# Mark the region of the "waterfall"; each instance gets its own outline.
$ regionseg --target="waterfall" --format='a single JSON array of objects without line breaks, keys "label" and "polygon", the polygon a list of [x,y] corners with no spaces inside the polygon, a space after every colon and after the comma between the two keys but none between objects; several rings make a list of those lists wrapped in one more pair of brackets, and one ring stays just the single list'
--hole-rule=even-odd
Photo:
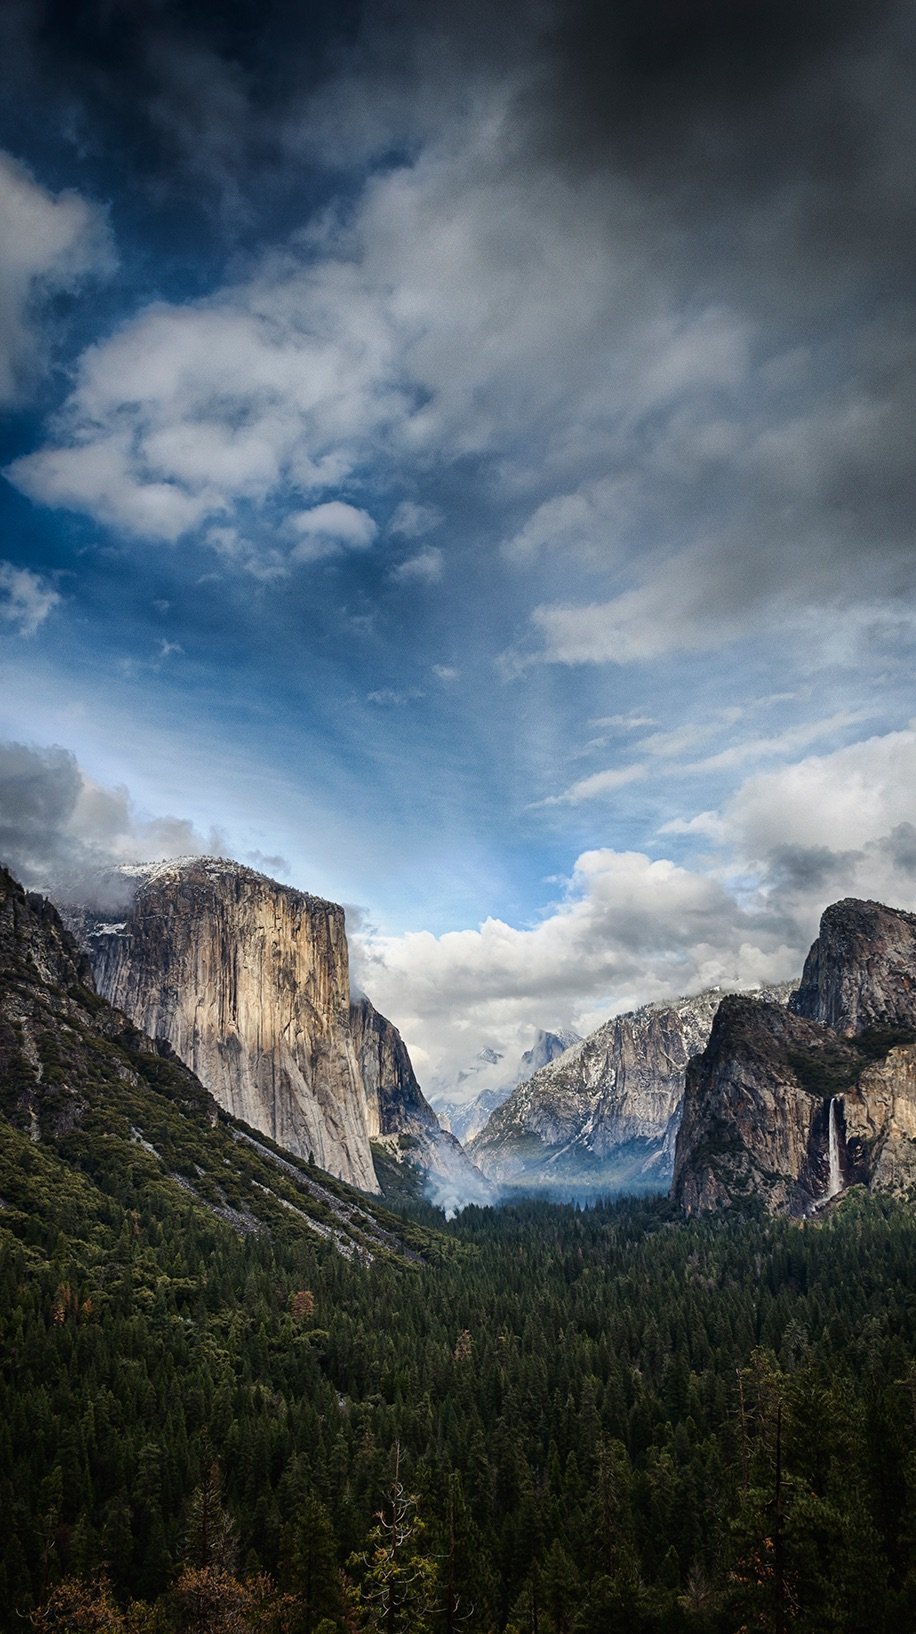
[{"label": "waterfall", "polygon": [[842,1190],[843,1182],[840,1159],[840,1146],[837,1097],[831,1097],[829,1109],[828,1145],[828,1183],[824,1201],[831,1199]]}]

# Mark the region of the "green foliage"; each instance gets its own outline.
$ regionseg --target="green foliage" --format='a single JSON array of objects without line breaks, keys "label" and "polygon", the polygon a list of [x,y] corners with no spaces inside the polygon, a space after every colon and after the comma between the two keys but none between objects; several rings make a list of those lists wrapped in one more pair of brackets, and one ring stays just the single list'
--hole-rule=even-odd
[{"label": "green foliage", "polygon": [[[355,1627],[530,1634],[723,1634],[788,1625],[799,1634],[893,1634],[916,1625],[916,1219],[889,1200],[856,1195],[817,1225],[759,1218],[681,1222],[663,1200],[618,1202],[584,1210],[531,1201],[500,1210],[470,1209],[447,1227],[432,1213],[403,1218],[284,1155],[275,1164],[269,1142],[189,1106],[187,1079],[157,1056],[142,1066],[117,1043],[94,1059],[104,1095],[85,1081],[83,1121],[39,1142],[0,1119],[0,1630],[29,1626],[168,1634],[195,1628],[329,1634]],[[405,1533],[391,1551],[399,1502]]]},{"label": "green foliage", "polygon": [[364,1551],[351,1556],[348,1565],[357,1580],[352,1599],[358,1627],[370,1634],[429,1634],[435,1618],[438,1583],[437,1563],[422,1550],[425,1524],[417,1513],[417,1501],[400,1478],[400,1447],[396,1447],[395,1470]]}]

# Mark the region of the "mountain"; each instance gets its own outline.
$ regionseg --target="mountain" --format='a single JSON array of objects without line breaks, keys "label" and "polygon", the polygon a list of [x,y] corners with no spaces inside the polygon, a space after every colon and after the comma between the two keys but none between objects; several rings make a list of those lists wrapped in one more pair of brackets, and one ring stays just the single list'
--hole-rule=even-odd
[{"label": "mountain", "polygon": [[277,883],[236,863],[210,858],[195,858],[135,868],[135,896],[124,921],[116,925],[85,914],[81,928],[99,992],[151,1037],[165,1039],[226,1109],[295,1154],[313,1158],[320,1167],[370,1193],[378,1190],[370,1149],[367,1107],[351,1032],[347,941],[342,907]]},{"label": "mountain", "polygon": [[209,1089],[219,1105],[293,1154],[312,1159],[321,1168],[369,1193],[380,1189],[371,1144],[381,1140],[389,1155],[447,1183],[446,1206],[465,1199],[484,1200],[489,1188],[455,1140],[444,1134],[421,1091],[399,1032],[365,999],[351,1001],[343,908],[276,882],[235,862],[203,857],[129,868],[134,895],[124,920],[115,923],[84,910],[72,918],[88,953],[99,991],[151,1036],[164,1040]]},{"label": "mountain", "polygon": [[[514,1068],[504,1067],[495,1076],[500,1080],[496,1083],[489,1083],[471,1098],[449,1098],[449,1090],[441,1090],[432,1098],[436,1113],[444,1127],[448,1128],[463,1144],[468,1144],[484,1129],[493,1112],[507,1100],[514,1087],[579,1041],[579,1035],[569,1028],[552,1031],[537,1029],[534,1044],[519,1057]],[[505,1057],[488,1048],[481,1051],[473,1065],[459,1074],[451,1094],[474,1077],[484,1075],[489,1079],[495,1075],[487,1070],[501,1065]]]},{"label": "mountain", "polygon": [[678,1137],[672,1197],[688,1214],[758,1200],[770,1211],[801,1215],[818,1210],[856,1181],[882,1191],[905,1192],[916,1183],[916,916],[878,904],[847,899],[827,909],[788,1009],[735,996],[722,1002],[706,1049],[688,1068],[683,1119]]},{"label": "mountain", "polygon": [[816,1020],[846,1036],[855,1036],[876,1028],[910,1028],[916,1016],[916,915],[874,902],[845,899],[825,909],[817,937],[805,962],[801,983],[789,1006],[795,1013]]},{"label": "mountain", "polygon": [[717,990],[666,1004],[653,1004],[610,1020],[517,1087],[470,1147],[475,1162],[490,1176],[508,1184],[611,1186],[627,1182],[656,1185],[669,1167],[687,1060],[706,1040],[721,994]]},{"label": "mountain", "polygon": [[463,1144],[470,1144],[483,1129],[494,1111],[501,1106],[512,1092],[512,1086],[505,1085],[501,1087],[483,1090],[471,1100],[463,1103],[452,1101],[436,1101],[435,1106],[436,1113],[443,1127],[447,1129]]},{"label": "mountain", "polygon": [[[4,1229],[29,1245],[39,1240],[39,1222],[45,1222],[57,1253],[70,1233],[74,1260],[91,1262],[103,1289],[95,1301],[107,1299],[105,1267],[112,1251],[97,1250],[111,1232],[137,1236],[142,1222],[145,1241],[177,1241],[191,1232],[291,1242],[305,1238],[367,1263],[379,1256],[417,1261],[416,1243],[423,1236],[219,1110],[216,1100],[163,1040],[153,1041],[95,991],[89,962],[49,902],[24,890],[0,867],[0,1207]],[[144,1248],[135,1267],[150,1301],[169,1279],[163,1265],[155,1269]]]},{"label": "mountain", "polygon": [[[784,1219],[675,1220],[666,1199],[624,1199],[599,1211],[547,1206],[471,1211],[440,1232],[409,1224],[229,1117],[164,1043],[148,1039],[93,991],[87,963],[47,904],[0,875],[0,1630],[278,1632],[379,1627],[389,1619],[378,1592],[389,1582],[403,1595],[392,1619],[401,1630],[465,1625],[470,1634],[550,1631],[800,1629],[884,1634],[916,1627],[912,1541],[916,1436],[907,1360],[916,1353],[916,1212],[866,1195],[823,1230],[791,1231]],[[379,1085],[395,1069],[379,1033]]]},{"label": "mountain", "polygon": [[366,1100],[370,1138],[384,1147],[386,1154],[418,1168],[426,1178],[426,1189],[449,1213],[464,1203],[491,1201],[491,1187],[452,1134],[444,1130],[421,1091],[406,1048],[397,1029],[364,996],[350,1003],[350,1026]]},{"label": "mountain", "polygon": [[518,1081],[523,1081],[560,1056],[568,1049],[581,1041],[580,1035],[571,1029],[560,1029],[556,1031],[546,1031],[538,1028],[533,1046],[522,1054],[518,1072]]}]

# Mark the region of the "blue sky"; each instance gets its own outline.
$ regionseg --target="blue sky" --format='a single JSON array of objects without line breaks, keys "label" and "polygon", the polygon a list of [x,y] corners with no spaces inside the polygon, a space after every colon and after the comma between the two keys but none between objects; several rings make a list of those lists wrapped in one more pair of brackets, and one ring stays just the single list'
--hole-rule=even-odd
[{"label": "blue sky", "polygon": [[348,906],[358,979],[403,1028],[425,1083],[443,1080],[484,1044],[512,1050],[537,1026],[594,1025],[614,1009],[697,986],[774,980],[794,973],[826,902],[850,893],[914,906],[913,503],[913,6],[749,4],[510,4],[504,8],[165,4],[78,8],[11,1],[0,22],[7,79],[0,126],[0,506],[0,843],[22,877],[63,897],[107,860],[214,848]]}]

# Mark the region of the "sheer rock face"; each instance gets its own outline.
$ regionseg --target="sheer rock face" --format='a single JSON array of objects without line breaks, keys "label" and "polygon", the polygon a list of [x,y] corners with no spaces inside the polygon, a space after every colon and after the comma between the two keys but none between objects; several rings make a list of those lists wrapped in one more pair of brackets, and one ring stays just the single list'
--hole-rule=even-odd
[{"label": "sheer rock face", "polygon": [[863,1056],[829,1029],[768,1003],[733,995],[722,1001],[706,1050],[689,1064],[686,1080],[683,1116],[677,1140],[672,1196],[688,1213],[704,1212],[759,1197],[773,1212],[805,1213],[828,1188],[829,1096],[822,1085],[852,1086],[864,1064]]},{"label": "sheer rock face", "polygon": [[916,1183],[916,1045],[892,1048],[884,1060],[868,1067],[862,1072],[854,1089],[842,1099],[847,1147],[851,1165],[857,1160],[861,1172],[874,1188],[899,1194],[909,1191]]},{"label": "sheer rock face", "polygon": [[[758,1198],[772,1211],[801,1214],[818,1210],[853,1182],[901,1193],[916,1185],[916,916],[875,903],[845,900],[826,910],[788,1013],[734,999],[724,1000],[706,1050],[688,1069],[683,1120],[678,1138],[672,1196],[689,1212],[700,1212]],[[830,1176],[831,1115],[835,1131],[835,1169]]]},{"label": "sheer rock face", "polygon": [[387,1145],[393,1156],[413,1155],[424,1170],[442,1184],[433,1187],[434,1194],[443,1193],[442,1202],[489,1201],[489,1185],[454,1136],[442,1128],[419,1086],[407,1050],[396,1027],[379,1013],[365,996],[351,1003],[351,1029],[359,1068],[366,1095],[368,1125],[371,1137]]},{"label": "sheer rock face", "polygon": [[113,926],[85,917],[82,931],[99,991],[145,1032],[168,1043],[224,1108],[299,1156],[312,1155],[319,1166],[368,1192],[379,1190],[371,1158],[366,1100],[350,1029],[348,958],[343,909],[281,885],[235,863],[202,858],[136,869],[139,884],[125,924]]},{"label": "sheer rock face", "polygon": [[[520,1085],[492,1117],[470,1148],[475,1161],[491,1177],[517,1182],[538,1172],[543,1179],[551,1173],[613,1178],[615,1164],[626,1159],[626,1179],[643,1178],[643,1182],[670,1177],[688,1060],[705,1046],[722,994],[716,989],[666,1004],[654,1004],[612,1019]],[[772,992],[781,999],[788,996],[789,988]]]},{"label": "sheer rock face", "polygon": [[378,1012],[364,995],[350,1005],[350,1025],[358,1066],[366,1097],[368,1133],[373,1138],[403,1134],[441,1133],[435,1114],[423,1095],[414,1073],[408,1052],[396,1027]]},{"label": "sheer rock face", "polygon": [[916,1025],[916,915],[868,901],[845,899],[829,907],[822,916],[819,934],[806,959],[801,984],[790,1005],[796,1013],[830,1026],[845,1036],[854,1036],[875,1028],[907,1029]]}]

